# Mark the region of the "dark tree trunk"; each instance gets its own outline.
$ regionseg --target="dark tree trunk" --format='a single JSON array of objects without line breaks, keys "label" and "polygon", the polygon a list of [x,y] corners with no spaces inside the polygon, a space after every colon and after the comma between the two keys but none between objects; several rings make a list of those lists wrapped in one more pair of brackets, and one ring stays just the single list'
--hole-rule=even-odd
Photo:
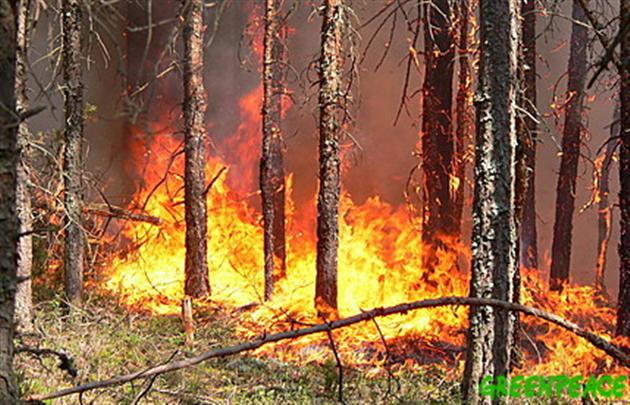
[{"label": "dark tree trunk", "polygon": [[262,114],[263,118],[263,128],[262,153],[260,165],[260,183],[264,228],[265,292],[265,300],[271,299],[275,284],[286,275],[285,222],[285,176],[283,158],[283,139],[281,129],[281,123],[284,71],[284,48],[282,40],[283,34],[279,13],[281,3],[277,0],[265,0],[265,26],[263,68],[263,83],[264,93]]},{"label": "dark tree trunk", "polygon": [[319,106],[320,111],[319,132],[319,180],[317,234],[317,267],[315,305],[320,315],[335,316],[337,308],[337,272],[339,239],[338,218],[340,191],[340,139],[342,109],[340,97],[342,68],[341,53],[341,16],[342,0],[323,0],[323,18],[321,37]]},{"label": "dark tree trunk", "polygon": [[458,87],[456,99],[456,117],[457,129],[455,143],[455,151],[456,155],[455,168],[455,176],[457,179],[457,187],[455,191],[454,206],[454,217],[456,232],[460,240],[462,233],[462,219],[464,204],[464,199],[466,164],[466,140],[468,139],[471,126],[468,106],[470,101],[471,86],[470,67],[470,53],[468,48],[469,24],[470,6],[468,0],[459,0],[458,5],[459,39],[458,47],[460,52],[459,63],[459,68]]},{"label": "dark tree trunk", "polygon": [[425,74],[423,90],[422,129],[422,162],[424,183],[423,192],[423,221],[422,232],[424,268],[432,268],[436,261],[435,252],[437,248],[448,248],[447,244],[442,243],[442,237],[451,236],[458,230],[450,188],[454,165],[454,143],[452,125],[452,92],[454,45],[453,37],[451,33],[450,8],[448,0],[437,0],[424,6],[424,14]]},{"label": "dark tree trunk", "polygon": [[[520,2],[513,0],[480,0],[480,52],[479,83],[476,98],[477,114],[475,160],[475,186],[473,206],[472,269],[470,295],[474,297],[490,297],[511,302],[514,295],[513,279],[517,268],[517,240],[515,212],[515,166],[516,128],[515,99],[518,80],[517,67],[517,57],[519,40],[519,18]],[[487,403],[491,399],[479,395],[479,384],[485,375],[506,375],[509,370],[513,333],[514,317],[507,311],[485,307],[470,308],[470,323],[463,386],[464,399],[468,403]]]},{"label": "dark tree trunk", "polygon": [[[621,102],[620,115],[620,166],[619,170],[620,182],[619,204],[620,208],[620,240],[618,248],[620,260],[620,283],[618,305],[617,332],[618,334],[630,337],[630,29],[626,31],[621,41],[621,58],[622,62],[620,98]],[[620,9],[620,21],[628,24],[630,20],[630,0],[621,0]]]},{"label": "dark tree trunk", "polygon": [[[19,163],[17,175],[17,197],[16,208],[20,222],[19,231],[21,235],[18,241],[18,267],[17,272],[19,281],[16,296],[15,318],[17,330],[28,331],[32,328],[32,285],[31,280],[33,257],[33,250],[32,235],[27,233],[32,230],[32,216],[28,174],[29,162],[27,149],[29,134],[27,125],[24,120],[18,127],[18,135]],[[26,61],[28,46],[28,30],[30,6],[30,0],[19,0],[17,8],[17,36],[15,86],[16,108],[18,112],[27,110],[28,106],[27,91],[27,66]]]},{"label": "dark tree trunk", "polygon": [[82,228],[82,214],[83,196],[82,171],[83,167],[82,150],[84,122],[83,83],[81,62],[82,58],[82,17],[81,2],[77,0],[62,0],[62,37],[63,91],[65,100],[64,159],[64,227],[65,231],[64,258],[65,291],[66,299],[73,304],[78,304],[82,300],[85,240]]},{"label": "dark tree trunk", "polygon": [[0,0],[0,60],[0,118],[0,307],[0,404],[16,404],[18,392],[12,366],[13,360],[13,341],[14,329],[13,320],[14,316],[17,269],[17,249],[19,224],[16,209],[17,170],[19,162],[15,113],[16,109],[15,92],[16,32],[16,19],[14,12],[16,5],[15,1]]},{"label": "dark tree trunk", "polygon": [[185,132],[185,209],[186,231],[185,294],[194,297],[201,297],[210,293],[210,287],[208,277],[207,248],[207,200],[205,194],[206,131],[205,127],[206,95],[203,82],[203,34],[205,30],[203,20],[204,4],[202,0],[194,0],[184,3],[184,7],[190,7],[186,15],[186,20],[183,32],[184,44],[184,103],[183,107]]},{"label": "dark tree trunk", "polygon": [[564,283],[568,282],[569,277],[573,222],[573,216],[575,205],[576,182],[582,130],[582,118],[587,62],[587,55],[586,55],[588,36],[585,13],[578,1],[573,1],[572,19],[585,25],[573,23],[572,27],[569,62],[568,67],[568,81],[567,94],[569,98],[565,112],[565,123],[563,133],[561,162],[557,188],[556,211],[553,235],[550,289],[555,290],[561,290]]},{"label": "dark tree trunk", "polygon": [[534,0],[522,0],[522,12],[523,24],[522,28],[523,58],[523,90],[524,102],[522,106],[529,116],[524,114],[522,125],[525,134],[519,137],[523,140],[522,146],[524,166],[525,183],[520,225],[520,264],[527,268],[538,268],[538,258],[536,212],[535,187],[536,169],[537,125],[535,120],[530,117],[537,117],[536,58],[536,9]]},{"label": "dark tree trunk", "polygon": [[610,189],[609,184],[610,170],[614,154],[619,144],[618,140],[611,140],[619,135],[619,108],[616,106],[613,118],[613,123],[611,126],[611,138],[606,145],[605,152],[599,168],[596,168],[596,175],[598,178],[597,202],[598,206],[598,230],[597,259],[595,273],[595,288],[603,294],[606,294],[605,279],[605,272],[607,260],[607,256],[612,227],[612,207],[609,200]]}]

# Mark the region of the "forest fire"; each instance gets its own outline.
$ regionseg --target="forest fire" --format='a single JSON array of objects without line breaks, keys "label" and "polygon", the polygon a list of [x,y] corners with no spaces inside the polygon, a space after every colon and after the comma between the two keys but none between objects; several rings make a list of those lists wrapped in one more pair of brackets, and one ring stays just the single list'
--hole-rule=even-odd
[{"label": "forest fire", "polygon": [[[630,398],[630,121],[630,31],[626,29],[630,0],[620,0],[618,14],[608,5],[597,11],[585,0],[554,4],[497,0],[391,0],[359,2],[352,0],[217,0],[61,1],[55,8],[26,1],[0,1],[0,232],[0,404],[87,401],[95,403],[287,403],[440,403],[491,404],[498,396],[595,403],[601,397]],[[54,371],[43,359],[59,360]]]},{"label": "forest fire", "polygon": [[[259,196],[230,185],[230,173],[234,168],[215,156],[209,159],[206,177],[215,180],[208,193],[208,257],[213,300],[229,308],[252,307],[243,314],[240,310],[239,333],[244,338],[254,338],[263,332],[272,333],[300,325],[316,323],[318,319],[314,306],[315,260],[314,209],[296,211],[292,202],[290,180],[287,200],[288,258],[287,278],[280,282],[272,300],[263,303],[263,277],[262,232],[254,202]],[[374,308],[434,297],[467,295],[469,281],[466,272],[452,273],[459,256],[469,261],[469,249],[449,240],[451,250],[438,252],[439,264],[433,269],[422,269],[419,259],[422,247],[419,229],[411,219],[406,207],[393,207],[374,196],[362,204],[355,204],[350,195],[344,192],[341,205],[339,267],[339,316],[346,317]],[[139,150],[148,151],[135,162],[148,165],[142,170],[147,187],[134,198],[139,206],[146,200],[146,212],[162,219],[161,224],[133,223],[127,226],[124,235],[138,247],[124,256],[113,258],[105,273],[104,288],[133,310],[146,311],[158,315],[175,315],[180,313],[180,302],[183,297],[184,263],[183,157],[177,152],[181,144],[164,125],[155,125],[156,133]],[[380,332],[389,341],[418,339],[420,345],[445,343],[457,348],[453,354],[459,354],[464,346],[468,310],[463,307],[416,311],[379,320],[378,327],[371,323],[361,324],[335,332],[345,360],[354,364],[376,364],[360,348],[380,341]],[[524,354],[522,369],[542,374],[610,371],[612,360],[580,338],[540,320],[524,317],[521,341]],[[592,287],[567,286],[562,293],[549,292],[544,273],[536,269],[523,269],[523,303],[555,313],[611,339],[615,312]],[[261,355],[271,355],[284,359],[320,360],[330,355],[326,336],[310,336],[273,348],[260,349]],[[256,179],[254,165],[260,129],[256,120],[244,120],[234,137],[251,141],[238,149],[245,163],[237,169],[239,179]],[[252,110],[240,112],[243,117],[257,116],[260,104],[251,101],[261,92],[257,87],[239,105]],[[201,300],[198,305],[211,305],[209,300]]]}]

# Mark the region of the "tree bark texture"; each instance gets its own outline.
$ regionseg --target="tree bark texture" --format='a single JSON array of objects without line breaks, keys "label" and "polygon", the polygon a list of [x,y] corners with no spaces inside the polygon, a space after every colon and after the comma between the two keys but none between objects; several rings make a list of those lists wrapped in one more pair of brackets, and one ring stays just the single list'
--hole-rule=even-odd
[{"label": "tree bark texture", "polygon": [[438,247],[444,249],[449,247],[442,242],[442,237],[453,235],[457,230],[453,201],[455,193],[451,193],[451,177],[454,167],[454,144],[452,122],[452,88],[454,57],[454,40],[451,30],[450,9],[449,0],[436,0],[423,6],[424,21],[425,71],[423,90],[422,129],[422,162],[424,183],[423,188],[423,213],[422,238],[424,259],[423,264],[425,268],[431,268],[436,261],[435,251]]},{"label": "tree bark texture", "polygon": [[527,268],[538,268],[538,257],[535,190],[536,172],[536,153],[538,128],[536,122],[532,117],[537,117],[536,58],[536,6],[534,0],[522,0],[522,17],[523,69],[523,90],[524,102],[522,106],[527,113],[523,117],[522,127],[525,133],[520,137],[523,141],[522,147],[525,169],[525,180],[523,203],[520,225],[520,264]]},{"label": "tree bark texture", "polygon": [[203,21],[204,4],[202,0],[193,0],[187,3],[190,8],[187,13],[183,32],[184,44],[184,102],[185,156],[185,213],[186,227],[185,294],[194,297],[201,297],[210,293],[210,287],[208,277],[207,248],[207,200],[205,194],[206,130],[205,126],[206,94],[203,82],[203,40],[205,28]]},{"label": "tree bark texture", "polygon": [[83,282],[85,238],[82,227],[83,184],[82,179],[83,160],[82,153],[84,122],[84,102],[83,98],[84,90],[82,72],[82,15],[81,2],[77,0],[62,0],[62,38],[63,92],[65,101],[64,158],[63,168],[64,172],[64,186],[65,190],[64,199],[64,274],[66,299],[73,304],[79,304],[82,298]]},{"label": "tree bark texture", "polygon": [[[620,260],[620,283],[618,305],[617,334],[630,337],[630,30],[627,30],[621,39],[621,58],[622,62],[620,98],[621,102],[620,111],[620,151],[619,168],[620,190],[619,195],[620,217],[620,240],[618,248]],[[630,0],[620,0],[620,20],[626,24],[630,23]]]},{"label": "tree bark texture", "polygon": [[455,143],[456,162],[455,176],[457,179],[457,187],[455,191],[454,206],[454,217],[456,232],[461,240],[462,230],[462,220],[465,194],[464,196],[466,171],[466,142],[471,127],[469,109],[469,104],[471,89],[470,63],[469,58],[471,57],[468,38],[470,29],[469,27],[470,7],[468,0],[458,0],[458,7],[459,39],[458,46],[460,54],[459,61],[458,88],[456,98],[456,119],[457,127]]},{"label": "tree bark texture", "polygon": [[262,154],[260,164],[260,187],[261,191],[264,231],[265,288],[264,295],[267,300],[271,298],[276,283],[286,275],[285,218],[285,179],[283,150],[284,146],[281,128],[284,73],[284,59],[283,30],[280,19],[280,2],[276,0],[265,0],[265,24],[263,66],[263,108],[262,113],[263,123]]},{"label": "tree bark texture", "polygon": [[[16,295],[15,322],[18,330],[27,331],[32,328],[32,284],[31,280],[33,259],[33,244],[32,235],[27,233],[32,230],[32,216],[29,183],[29,173],[28,145],[29,131],[26,122],[22,121],[18,128],[18,139],[19,161],[17,176],[17,195],[16,210],[18,214],[20,236],[18,242],[18,266],[17,270],[18,280]],[[30,6],[30,0],[19,0],[17,7],[16,66],[15,79],[15,88],[16,108],[19,113],[28,110],[27,85],[27,68],[28,30]]]},{"label": "tree bark texture", "polygon": [[0,386],[0,404],[16,404],[18,392],[12,366],[14,353],[13,349],[14,319],[17,267],[17,248],[19,223],[16,210],[17,169],[19,164],[16,125],[15,78],[16,50],[16,18],[14,13],[16,2],[0,0],[0,60],[0,223]]},{"label": "tree bark texture", "polygon": [[[475,98],[476,110],[475,185],[473,206],[472,267],[470,296],[512,301],[514,294],[513,278],[517,268],[517,241],[515,213],[515,165],[516,133],[515,102],[518,79],[517,66],[519,35],[519,19],[520,3],[516,0],[480,0],[480,52],[479,83]],[[488,403],[489,397],[479,396],[479,384],[484,375],[504,375],[508,373],[513,336],[514,317],[504,310],[482,307],[471,309],[463,387],[464,400],[468,403]]]},{"label": "tree bark texture", "polygon": [[586,26],[586,17],[584,11],[577,0],[573,4],[572,17],[574,21],[580,22],[584,25],[574,23],[572,27],[568,73],[567,95],[569,99],[566,105],[562,144],[562,153],[559,176],[557,185],[556,208],[552,247],[552,258],[550,276],[550,289],[555,290],[561,290],[564,283],[568,282],[569,276],[571,252],[573,223],[573,216],[575,205],[576,182],[581,140],[581,135],[583,130],[582,117],[587,64],[587,48],[588,34]]},{"label": "tree bark texture", "polygon": [[342,70],[341,51],[342,41],[341,37],[342,29],[341,24],[342,0],[323,0],[323,20],[321,32],[321,50],[319,72],[319,108],[320,112],[319,131],[319,180],[317,234],[317,265],[315,305],[321,315],[335,315],[337,307],[337,275],[339,239],[338,218],[340,191],[340,141],[342,107],[341,102]]}]

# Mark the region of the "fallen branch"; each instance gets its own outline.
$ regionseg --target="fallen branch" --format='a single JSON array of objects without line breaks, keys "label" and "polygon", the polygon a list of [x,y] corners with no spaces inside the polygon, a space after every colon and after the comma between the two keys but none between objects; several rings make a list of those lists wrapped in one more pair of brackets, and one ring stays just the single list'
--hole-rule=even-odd
[{"label": "fallen branch", "polygon": [[519,312],[540,318],[563,328],[586,340],[595,347],[605,352],[626,367],[630,369],[630,356],[616,345],[597,335],[581,328],[576,324],[551,313],[527,306],[491,299],[464,297],[444,297],[432,299],[422,300],[389,307],[378,308],[349,317],[300,329],[262,336],[255,340],[228,347],[208,351],[190,358],[176,361],[128,374],[117,376],[106,380],[96,381],[46,394],[35,395],[28,397],[26,401],[41,401],[123,384],[137,379],[150,377],[196,365],[213,358],[228,356],[257,349],[264,345],[289,339],[293,339],[312,334],[326,332],[381,317],[396,314],[403,314],[413,310],[449,306],[490,306]]},{"label": "fallen branch", "polygon": [[100,216],[109,217],[133,221],[149,223],[155,225],[160,225],[162,221],[159,217],[152,216],[147,214],[134,212],[123,209],[117,207],[111,206],[104,208],[96,208],[88,207],[84,209],[85,212],[91,214]]},{"label": "fallen branch", "polygon": [[46,348],[37,348],[29,346],[23,346],[16,348],[15,353],[27,353],[31,354],[35,356],[44,356],[49,355],[56,356],[60,361],[59,365],[59,369],[67,372],[70,376],[74,378],[78,376],[78,371],[75,364],[73,358],[64,352]]}]

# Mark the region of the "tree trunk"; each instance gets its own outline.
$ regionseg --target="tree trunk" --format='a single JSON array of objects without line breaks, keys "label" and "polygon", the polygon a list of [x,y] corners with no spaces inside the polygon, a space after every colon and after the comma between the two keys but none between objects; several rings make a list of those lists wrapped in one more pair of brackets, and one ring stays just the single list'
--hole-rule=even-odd
[{"label": "tree trunk", "polygon": [[194,297],[201,297],[210,293],[210,287],[208,277],[207,248],[207,200],[204,194],[205,186],[205,157],[206,131],[205,127],[206,95],[203,82],[203,39],[205,28],[203,21],[204,4],[202,0],[193,0],[184,3],[184,7],[190,7],[186,15],[186,20],[183,32],[184,42],[184,103],[183,107],[185,134],[185,209],[186,231],[185,294]]},{"label": "tree trunk", "polygon": [[[32,329],[32,285],[31,281],[33,257],[33,250],[32,235],[27,233],[32,230],[32,216],[30,194],[28,186],[29,179],[28,170],[29,165],[28,152],[28,143],[29,133],[27,125],[24,120],[18,127],[18,137],[19,163],[17,175],[17,196],[16,209],[20,223],[19,230],[20,236],[18,242],[18,263],[17,274],[19,279],[16,294],[15,319],[17,329],[21,331],[28,331]],[[28,48],[28,21],[30,9],[30,0],[19,0],[17,8],[17,20],[15,89],[16,106],[17,112],[26,111],[28,107],[27,90],[27,71],[26,60]]]},{"label": "tree trunk", "polygon": [[520,264],[527,268],[538,268],[538,258],[536,212],[535,187],[536,169],[537,125],[535,120],[530,117],[537,117],[536,58],[536,9],[534,0],[523,0],[521,9],[523,21],[522,34],[524,72],[523,70],[524,100],[523,108],[530,116],[524,115],[522,124],[525,134],[520,138],[524,140],[523,149],[525,181],[523,203],[520,225]]},{"label": "tree trunk", "polygon": [[459,239],[461,239],[462,233],[462,220],[465,194],[464,193],[465,187],[466,167],[465,163],[466,159],[466,141],[471,128],[468,107],[470,100],[471,86],[470,67],[470,63],[469,59],[471,55],[468,48],[470,6],[468,0],[459,0],[458,4],[459,40],[458,47],[461,54],[459,58],[459,68],[458,87],[456,99],[456,117],[457,129],[455,143],[455,151],[456,155],[455,168],[455,176],[457,179],[457,186],[455,191],[454,206],[454,216],[456,231]]},{"label": "tree trunk", "polygon": [[284,58],[284,47],[282,42],[283,32],[279,16],[280,4],[277,0],[265,0],[265,25],[263,67],[263,84],[264,92],[262,116],[263,120],[263,128],[262,153],[260,165],[260,183],[264,228],[265,292],[265,299],[269,300],[272,296],[275,284],[286,275],[285,222],[285,178],[283,158],[283,139],[281,129],[282,101],[283,93],[284,69],[282,65]]},{"label": "tree trunk", "polygon": [[[618,305],[617,334],[630,337],[630,29],[626,31],[621,41],[621,58],[622,62],[620,92],[621,107],[620,112],[620,165],[619,169],[620,187],[619,199],[620,213],[620,240],[618,248],[620,260],[620,283]],[[620,21],[627,24],[630,20],[630,0],[620,0]],[[620,27],[624,27],[623,23],[620,23]]]},{"label": "tree trunk", "polygon": [[[472,268],[470,296],[492,298],[511,301],[514,295],[513,279],[517,268],[517,241],[515,211],[515,162],[516,134],[515,101],[518,78],[517,61],[519,38],[519,3],[515,0],[480,0],[480,52],[479,83],[476,98],[476,112],[475,188],[473,205]],[[464,400],[468,403],[488,403],[490,398],[479,396],[479,385],[485,375],[507,375],[510,363],[514,317],[504,310],[481,307],[471,309],[463,387]]]},{"label": "tree trunk", "polygon": [[607,259],[608,248],[612,227],[612,207],[609,201],[609,195],[610,189],[609,184],[610,170],[614,154],[619,144],[618,140],[611,140],[619,135],[619,108],[616,106],[613,118],[613,123],[610,129],[611,138],[606,145],[605,152],[599,168],[596,168],[596,176],[599,177],[598,182],[597,198],[598,202],[598,232],[597,259],[595,273],[595,288],[601,293],[606,294],[605,280],[604,278]]},{"label": "tree trunk", "polygon": [[568,282],[569,276],[572,237],[573,219],[575,204],[576,182],[582,130],[582,118],[587,62],[587,55],[586,55],[588,36],[585,13],[577,1],[573,1],[572,19],[585,25],[573,23],[572,27],[568,73],[567,95],[569,99],[566,106],[562,145],[562,154],[557,189],[556,210],[553,237],[550,288],[554,290],[561,290],[564,283]]},{"label": "tree trunk", "polygon": [[82,149],[84,124],[83,83],[81,62],[82,54],[82,17],[81,2],[77,0],[62,0],[62,56],[64,85],[63,90],[65,100],[64,163],[64,226],[65,231],[64,258],[65,293],[67,300],[73,304],[79,304],[82,299],[85,239],[82,228],[82,213],[83,195],[82,172],[83,166]]},{"label": "tree trunk", "polygon": [[321,34],[320,76],[319,103],[320,114],[319,131],[319,180],[317,234],[317,267],[315,305],[321,316],[335,316],[337,308],[337,275],[339,236],[338,221],[340,190],[340,139],[342,109],[340,97],[341,89],[341,40],[342,22],[341,18],[342,0],[323,0],[323,20]]},{"label": "tree trunk", "polygon": [[0,404],[16,404],[18,392],[12,365],[13,359],[13,338],[14,330],[13,323],[15,304],[17,265],[17,249],[19,224],[16,209],[17,168],[19,163],[15,114],[16,109],[15,92],[16,30],[16,18],[14,14],[15,1],[0,0],[0,60],[0,105],[4,108],[0,108],[0,273]]},{"label": "tree trunk", "polygon": [[454,54],[454,41],[450,29],[450,8],[448,0],[437,0],[424,6],[425,75],[423,89],[422,132],[422,162],[424,183],[423,192],[423,223],[422,228],[423,258],[423,267],[428,269],[436,264],[436,248],[448,249],[448,245],[443,242],[443,237],[453,235],[457,230],[453,201],[450,185],[454,166],[454,143],[452,125],[452,89]]}]

